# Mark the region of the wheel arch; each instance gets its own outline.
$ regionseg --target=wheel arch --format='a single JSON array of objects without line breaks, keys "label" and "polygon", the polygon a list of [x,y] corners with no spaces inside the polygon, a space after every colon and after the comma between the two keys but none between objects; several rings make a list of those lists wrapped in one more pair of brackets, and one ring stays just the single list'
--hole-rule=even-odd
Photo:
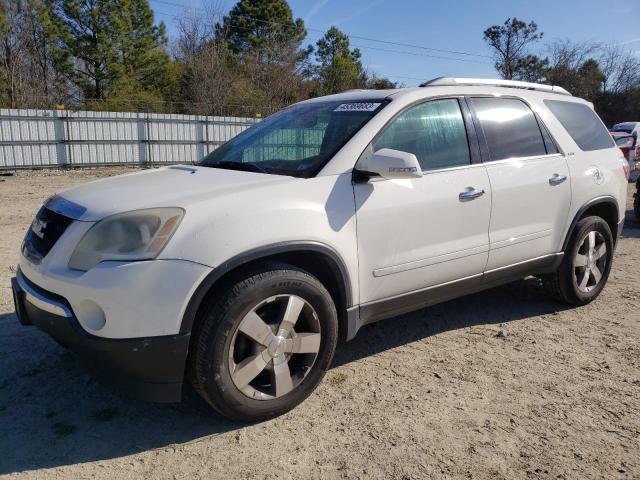
[{"label": "wheel arch", "polygon": [[585,203],[578,211],[575,215],[566,234],[562,247],[562,251],[566,251],[569,241],[578,222],[583,218],[593,215],[601,217],[606,221],[610,228],[613,236],[614,244],[616,243],[618,234],[619,208],[616,199],[612,196],[601,196],[593,199]]},{"label": "wheel arch", "polygon": [[270,261],[277,261],[290,264],[307,271],[318,278],[328,290],[334,301],[338,315],[340,336],[344,338],[347,331],[347,311],[352,305],[352,290],[349,272],[345,262],[337,251],[324,243],[312,241],[278,243],[260,247],[240,254],[222,263],[211,272],[198,286],[188,303],[181,322],[180,333],[188,333],[192,331],[200,310],[205,304],[210,294],[215,294],[216,289],[226,286],[226,282],[233,274],[257,264]]}]

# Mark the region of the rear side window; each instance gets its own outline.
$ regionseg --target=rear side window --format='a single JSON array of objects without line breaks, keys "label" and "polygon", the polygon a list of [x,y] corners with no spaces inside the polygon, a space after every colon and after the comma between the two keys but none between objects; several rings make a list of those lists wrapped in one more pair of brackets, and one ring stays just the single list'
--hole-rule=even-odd
[{"label": "rear side window", "polygon": [[[525,103],[517,99],[503,98],[472,98],[471,100],[477,117],[483,131],[492,161],[510,158],[538,156],[547,154],[547,148],[537,121],[533,112]],[[548,153],[555,153],[555,147],[549,138],[549,147],[554,149]]]},{"label": "rear side window", "polygon": [[402,113],[392,121],[373,145],[374,152],[385,147],[415,154],[423,170],[432,170],[466,165],[470,165],[470,155],[465,126],[459,104],[456,99],[444,99],[426,102],[410,108]]},{"label": "rear side window", "polygon": [[585,104],[555,100],[544,100],[545,104],[563,126],[582,151],[590,151],[611,148],[614,143],[611,136],[594,111]]}]

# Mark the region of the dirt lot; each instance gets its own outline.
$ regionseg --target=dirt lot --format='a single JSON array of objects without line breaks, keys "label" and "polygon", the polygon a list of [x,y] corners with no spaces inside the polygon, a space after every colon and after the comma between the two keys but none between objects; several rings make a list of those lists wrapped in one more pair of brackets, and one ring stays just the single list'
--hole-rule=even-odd
[{"label": "dirt lot", "polygon": [[571,310],[545,297],[536,281],[531,279],[363,328],[355,341],[339,347],[334,365],[319,389],[299,409],[272,421],[249,426],[221,419],[190,392],[182,404],[162,405],[133,401],[96,382],[73,357],[37,329],[20,327],[13,313],[9,280],[18,261],[18,250],[24,232],[43,199],[63,187],[123,171],[114,169],[71,172],[19,172],[16,176],[0,178],[0,475],[34,478],[321,478],[640,478],[640,226],[629,213],[607,288],[593,305]]}]

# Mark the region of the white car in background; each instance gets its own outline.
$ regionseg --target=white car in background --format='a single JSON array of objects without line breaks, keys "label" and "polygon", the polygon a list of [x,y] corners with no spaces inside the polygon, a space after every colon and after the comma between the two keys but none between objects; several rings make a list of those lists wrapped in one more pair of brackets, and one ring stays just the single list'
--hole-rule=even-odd
[{"label": "white car in background", "polygon": [[298,103],[262,121],[211,153],[200,164],[165,167],[101,180],[63,191],[48,200],[37,214],[24,240],[19,270],[12,284],[19,321],[37,326],[85,358],[136,396],[159,401],[180,401],[185,377],[218,412],[233,418],[256,420],[280,415],[299,404],[314,390],[331,364],[338,339],[352,339],[363,325],[528,276],[537,274],[553,297],[573,306],[594,301],[606,283],[624,217],[627,185],[621,153],[590,104],[557,87],[500,80],[440,78],[416,88],[377,91],[358,90]]}]

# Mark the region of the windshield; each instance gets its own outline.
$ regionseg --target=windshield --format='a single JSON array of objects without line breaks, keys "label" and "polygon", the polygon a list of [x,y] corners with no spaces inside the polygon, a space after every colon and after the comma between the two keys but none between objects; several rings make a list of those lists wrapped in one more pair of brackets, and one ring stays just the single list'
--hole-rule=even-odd
[{"label": "windshield", "polygon": [[381,99],[348,102],[340,101],[315,102],[295,105],[271,116],[243,132],[212,152],[200,162],[200,166],[253,171],[274,174],[307,177],[315,175],[348,140],[388,102]]}]

